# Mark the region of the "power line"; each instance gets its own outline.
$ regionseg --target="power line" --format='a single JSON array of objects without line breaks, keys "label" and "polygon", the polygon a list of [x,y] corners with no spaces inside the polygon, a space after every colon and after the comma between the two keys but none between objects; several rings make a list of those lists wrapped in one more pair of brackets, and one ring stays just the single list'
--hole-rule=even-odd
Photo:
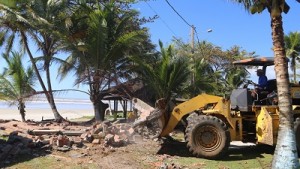
[{"label": "power line", "polygon": [[199,46],[200,44],[200,43],[197,31],[195,26],[194,26],[187,22],[187,20],[181,15],[179,13],[170,3],[168,0],[165,0],[167,3],[178,16],[190,27],[195,31],[198,44]]},{"label": "power line", "polygon": [[163,23],[169,30],[173,35],[174,36],[176,37],[177,35],[176,34],[171,28],[162,18],[162,16],[161,18],[159,15],[150,4],[146,1],[145,2],[152,11],[158,16],[159,16],[159,20],[160,19]]},{"label": "power line", "polygon": [[178,16],[189,26],[193,28],[195,26],[193,26],[186,21],[179,13],[180,12],[176,12],[178,11],[170,4],[168,0],[165,0],[167,3]]}]

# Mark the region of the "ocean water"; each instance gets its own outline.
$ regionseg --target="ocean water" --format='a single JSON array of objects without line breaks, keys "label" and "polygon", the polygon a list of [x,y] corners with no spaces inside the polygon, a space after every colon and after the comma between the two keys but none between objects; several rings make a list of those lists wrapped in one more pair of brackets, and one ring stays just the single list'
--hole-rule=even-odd
[{"label": "ocean water", "polygon": [[[70,99],[56,99],[56,103],[57,109],[61,116],[62,116],[67,119],[74,119],[79,118],[85,116],[92,116],[94,115],[94,111],[93,106],[90,100]],[[30,101],[26,102],[25,105],[26,115],[26,119],[29,119],[39,121],[43,119],[54,119],[54,116],[49,105],[47,101],[45,100],[39,99],[41,100]],[[9,106],[7,102],[1,101],[0,102],[0,119],[12,119],[21,120],[21,117],[19,113],[18,109],[16,105]],[[110,110],[114,110],[114,101],[108,102],[109,101],[105,102],[110,105]],[[119,101],[118,104],[118,111],[123,111],[122,106]],[[132,109],[131,103],[128,102],[127,109],[127,111],[131,111],[129,110]]]},{"label": "ocean water", "polygon": [[[57,101],[55,102],[58,109],[93,109],[93,106],[91,102],[82,101],[75,101],[69,100],[71,101]],[[29,101],[25,103],[26,109],[50,109],[49,103],[45,101]],[[2,108],[6,108],[17,109],[17,106],[15,105],[10,106],[7,102],[1,101],[0,104],[0,109]]]},{"label": "ocean water", "polygon": [[[93,106],[90,100],[72,99],[56,99],[55,103],[57,107],[58,111],[60,109],[82,110],[93,110]],[[39,100],[37,101],[28,101],[25,103],[26,109],[50,109],[49,103],[45,100]],[[17,109],[17,106],[15,105],[10,106],[8,103],[9,102],[1,101],[0,102],[0,109],[2,108]],[[114,105],[113,101],[107,102],[109,101],[104,101],[104,103],[106,103],[110,105],[110,109],[114,110]],[[127,104],[127,109],[129,112],[132,108],[131,104],[129,101]],[[118,110],[122,110],[122,106],[118,101]]]}]

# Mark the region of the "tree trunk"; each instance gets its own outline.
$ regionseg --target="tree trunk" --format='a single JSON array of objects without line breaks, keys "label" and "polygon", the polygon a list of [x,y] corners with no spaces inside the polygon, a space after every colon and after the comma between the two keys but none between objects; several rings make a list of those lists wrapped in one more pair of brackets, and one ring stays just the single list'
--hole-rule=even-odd
[{"label": "tree trunk", "polygon": [[296,68],[296,64],[293,69],[294,83],[297,84],[297,79]]},{"label": "tree trunk", "polygon": [[108,109],[108,104],[103,103],[100,99],[99,101],[93,102],[93,103],[95,118],[96,121],[101,122],[105,120],[105,111],[107,107]]},{"label": "tree trunk", "polygon": [[54,99],[53,93],[52,90],[50,74],[49,66],[47,66],[46,71],[46,75],[48,88],[49,102],[50,105],[56,121],[60,122],[64,119],[63,118],[59,113],[56,106]]},{"label": "tree trunk", "polygon": [[100,117],[100,108],[99,104],[100,106],[99,102],[93,102],[94,111],[95,119],[97,122],[102,121]]},{"label": "tree trunk", "polygon": [[286,56],[284,45],[284,38],[282,18],[280,15],[276,17],[271,17],[271,25],[272,31],[273,47],[275,58],[274,62],[275,64],[275,69],[277,84],[278,93],[279,117],[279,128],[276,148],[274,154],[272,164],[272,168],[280,169],[287,168],[291,169],[294,168],[299,168],[299,164],[296,146],[295,134],[293,124],[293,118],[291,98],[289,83],[288,64],[287,60],[285,54]]},{"label": "tree trunk", "polygon": [[[90,99],[92,102],[94,107],[95,119],[95,120],[100,122],[103,121],[104,121],[105,109],[108,108],[104,106],[106,105],[101,101],[103,99],[103,95],[101,94],[100,87],[100,72],[98,71],[96,71],[94,75],[92,77],[93,79],[90,84],[90,91],[91,89],[90,95]],[[89,80],[91,80],[90,78]]]},{"label": "tree trunk", "polygon": [[21,116],[22,120],[22,122],[25,122],[26,121],[25,116],[25,104],[21,101],[19,101],[19,105],[18,109],[19,107],[19,112]]},{"label": "tree trunk", "polygon": [[24,32],[20,32],[21,34],[22,39],[24,43],[27,53],[28,54],[34,70],[37,76],[39,82],[44,92],[48,102],[50,105],[50,106],[55,118],[55,120],[60,121],[62,120],[62,118],[58,112],[55,104],[53,104],[54,102],[53,96],[49,95],[48,91],[44,83],[37,67],[35,63],[35,61],[30,50],[28,46],[27,39],[27,38]]}]

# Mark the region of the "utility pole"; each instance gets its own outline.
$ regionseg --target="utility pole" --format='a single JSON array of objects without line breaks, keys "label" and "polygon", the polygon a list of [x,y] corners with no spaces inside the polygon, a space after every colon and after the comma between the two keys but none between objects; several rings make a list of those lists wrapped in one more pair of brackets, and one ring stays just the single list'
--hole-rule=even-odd
[{"label": "utility pole", "polygon": [[191,41],[192,55],[194,52],[194,40],[195,28],[193,24],[191,27]]},{"label": "utility pole", "polygon": [[195,96],[196,95],[195,90],[195,65],[194,50],[194,40],[195,28],[193,24],[191,27],[191,53],[192,69],[192,75],[191,79],[192,91],[192,93],[193,91],[192,96]]}]

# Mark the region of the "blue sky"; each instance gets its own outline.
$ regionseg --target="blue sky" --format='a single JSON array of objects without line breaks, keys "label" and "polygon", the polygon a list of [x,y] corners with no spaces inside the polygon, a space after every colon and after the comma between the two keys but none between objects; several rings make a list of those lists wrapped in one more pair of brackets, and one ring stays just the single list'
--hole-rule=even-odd
[{"label": "blue sky", "polygon": [[[242,5],[226,0],[184,0],[168,0],[173,6],[188,22],[196,27],[198,34],[200,40],[206,40],[224,49],[228,49],[234,45],[237,45],[250,52],[255,51],[257,55],[266,56],[272,56],[273,54],[271,49],[272,45],[271,35],[270,20],[268,12],[266,11],[261,14],[252,15],[245,11]],[[146,25],[150,30],[153,42],[156,43],[160,38],[165,44],[171,41],[173,35],[188,42],[190,33],[190,28],[168,5],[165,0],[157,0],[155,1],[143,2],[139,3],[136,7],[141,13],[142,16],[152,16],[157,13],[161,19],[157,19],[154,23],[150,23]],[[296,3],[295,0],[286,1],[290,4],[291,8],[288,14],[283,14],[284,30],[287,33],[291,31],[298,31],[300,28],[300,22],[298,22],[300,15],[300,3]],[[207,29],[213,29],[211,33],[206,32]],[[168,26],[168,27],[163,23],[165,22]],[[153,9],[157,12],[155,13],[152,9]],[[170,27],[172,31],[168,28]]]},{"label": "blue sky", "polygon": [[[270,19],[269,13],[265,11],[260,14],[253,15],[247,12],[241,4],[235,3],[229,0],[184,0],[169,0],[169,2],[176,10],[190,25],[194,25],[198,33],[199,41],[206,40],[220,47],[224,50],[229,49],[233,46],[236,45],[249,52],[255,52],[255,55],[271,57],[273,56],[272,45]],[[148,17],[157,14],[161,17],[153,23],[149,23],[144,25],[150,29],[151,38],[154,43],[158,43],[159,39],[168,44],[170,43],[173,36],[180,38],[189,43],[191,29],[172,9],[165,0],[154,0],[156,1],[142,2],[138,3],[135,8],[140,11],[141,15]],[[294,0],[285,0],[291,7],[288,14],[283,14],[283,26],[285,34],[287,34],[292,31],[300,31],[300,22],[298,22],[300,15],[300,3],[298,3]],[[267,70],[268,79],[275,78],[273,67],[269,67]],[[255,70],[248,70],[252,73],[251,77],[253,81],[257,81]],[[209,33],[206,31],[211,28],[213,31]]]},{"label": "blue sky", "polygon": [[[199,41],[205,40],[219,46],[224,50],[236,45],[249,52],[254,52],[260,56],[273,56],[272,45],[270,21],[269,13],[266,11],[261,14],[250,15],[240,4],[234,3],[228,0],[168,0],[172,5],[188,23],[195,26],[198,33]],[[168,5],[165,0],[154,0],[147,2],[141,2],[132,6],[136,9],[140,11],[141,16],[150,17],[158,14],[160,18],[155,20],[153,23],[149,23],[143,26],[150,28],[149,29],[151,36],[152,42],[157,44],[159,39],[165,44],[170,44],[173,37],[180,38],[189,43],[191,29]],[[284,30],[286,34],[292,31],[300,31],[300,24],[299,20],[300,16],[300,3],[298,3],[294,0],[286,0],[291,8],[288,14],[283,14]],[[54,83],[54,89],[73,88],[73,79],[71,75],[65,80],[59,83]],[[58,96],[62,97],[83,98],[88,99],[87,95],[75,92]],[[274,77],[274,71],[269,68],[268,75],[270,78]],[[52,69],[53,74],[58,70],[55,64]],[[206,31],[211,28],[213,31],[209,33]],[[55,81],[56,73],[53,77],[53,81]],[[0,64],[0,70],[2,70],[2,64]],[[253,78],[254,82],[256,80],[254,76]],[[87,90],[87,88],[82,89]]]}]

